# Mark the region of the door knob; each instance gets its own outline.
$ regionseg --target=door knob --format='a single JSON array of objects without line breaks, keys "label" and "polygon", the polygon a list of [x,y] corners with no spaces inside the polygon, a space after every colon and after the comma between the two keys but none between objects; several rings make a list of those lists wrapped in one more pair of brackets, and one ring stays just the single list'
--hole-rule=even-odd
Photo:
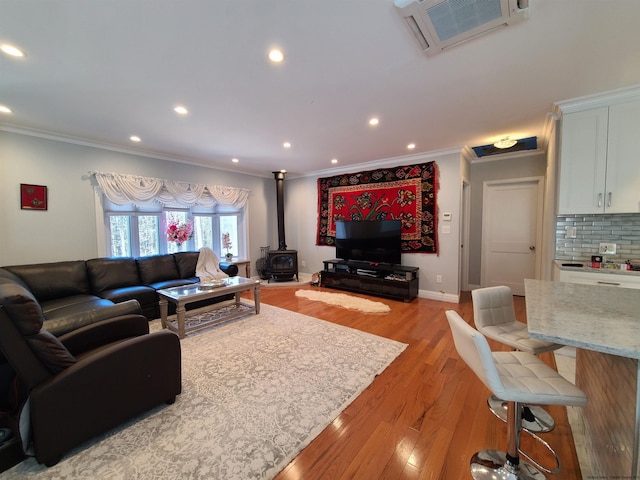
[{"label": "door knob", "polygon": [[529,249],[531,251],[535,251],[536,247],[534,246],[530,246]]}]

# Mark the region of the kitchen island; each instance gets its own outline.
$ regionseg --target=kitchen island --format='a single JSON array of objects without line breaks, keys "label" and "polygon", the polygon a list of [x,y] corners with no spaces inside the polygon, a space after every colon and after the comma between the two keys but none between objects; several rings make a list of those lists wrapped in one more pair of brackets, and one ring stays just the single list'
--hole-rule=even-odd
[{"label": "kitchen island", "polygon": [[639,462],[640,454],[640,372],[639,368],[640,350],[640,294],[638,290],[615,287],[534,280],[526,279],[525,292],[528,329],[531,337],[576,347],[576,385],[588,395],[588,403],[582,413],[592,470],[598,479],[618,478],[625,479],[640,478]]}]

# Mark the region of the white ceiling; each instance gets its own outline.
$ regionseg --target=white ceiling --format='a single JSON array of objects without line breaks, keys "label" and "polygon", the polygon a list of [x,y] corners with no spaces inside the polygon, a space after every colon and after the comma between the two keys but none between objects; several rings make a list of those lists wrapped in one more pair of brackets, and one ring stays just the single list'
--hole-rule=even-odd
[{"label": "white ceiling", "polygon": [[[636,0],[530,0],[530,18],[432,57],[425,56],[390,0],[82,0],[0,0],[0,43],[9,42],[22,48],[28,56],[22,60],[0,55],[0,103],[12,107],[13,115],[0,114],[0,129],[57,137],[203,165],[265,176],[281,168],[296,176],[336,167],[329,160],[337,158],[341,167],[411,154],[405,146],[414,141],[417,153],[488,144],[507,134],[517,138],[542,135],[545,119],[554,102],[640,83],[640,2]],[[272,65],[265,58],[270,46],[282,46],[287,57],[282,65]],[[171,110],[177,104],[184,104],[191,112],[182,118]],[[380,126],[371,128],[367,120],[375,115],[380,117]],[[128,141],[133,133],[143,139],[138,145]],[[281,143],[290,141],[293,147],[285,151]]]}]

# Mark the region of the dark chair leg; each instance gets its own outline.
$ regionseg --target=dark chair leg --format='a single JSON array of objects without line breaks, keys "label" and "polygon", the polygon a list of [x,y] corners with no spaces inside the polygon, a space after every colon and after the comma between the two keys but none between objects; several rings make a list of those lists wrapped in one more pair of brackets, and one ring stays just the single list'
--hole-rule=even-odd
[{"label": "dark chair leg", "polygon": [[51,467],[56,465],[62,458],[63,457],[59,457],[57,458],[45,461],[44,463],[46,467]]}]

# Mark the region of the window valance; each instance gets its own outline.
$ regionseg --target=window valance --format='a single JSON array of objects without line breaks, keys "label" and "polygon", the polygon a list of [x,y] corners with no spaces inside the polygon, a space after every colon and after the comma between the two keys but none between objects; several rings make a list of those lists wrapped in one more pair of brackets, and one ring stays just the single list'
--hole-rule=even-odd
[{"label": "window valance", "polygon": [[160,204],[174,206],[178,205],[187,206],[198,205],[211,208],[217,204],[232,205],[238,208],[244,207],[248,199],[249,190],[227,186],[197,184],[150,177],[114,173],[96,172],[89,172],[90,176],[95,178],[95,182],[108,200],[118,205],[131,204],[141,207]]}]

